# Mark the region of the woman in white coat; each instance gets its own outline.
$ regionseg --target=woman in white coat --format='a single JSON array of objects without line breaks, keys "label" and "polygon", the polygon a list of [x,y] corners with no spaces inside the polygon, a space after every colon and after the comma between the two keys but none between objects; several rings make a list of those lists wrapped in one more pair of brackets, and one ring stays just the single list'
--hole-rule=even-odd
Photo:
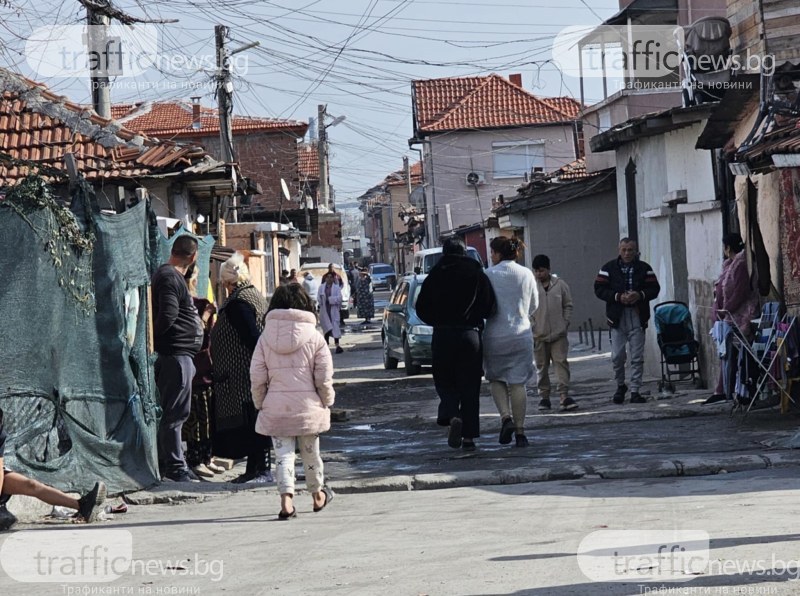
[{"label": "woman in white coat", "polygon": [[327,273],[324,277],[317,294],[317,301],[319,308],[320,323],[323,331],[326,342],[329,342],[329,338],[333,337],[336,346],[335,350],[337,354],[344,352],[339,343],[341,335],[340,312],[342,301],[341,287],[337,282],[337,278],[335,274]]},{"label": "woman in white coat", "polygon": [[524,432],[524,424],[527,407],[526,383],[535,375],[533,342],[530,319],[538,308],[539,298],[537,282],[531,271],[515,262],[522,246],[518,238],[495,237],[490,244],[493,267],[486,271],[497,300],[496,312],[487,319],[483,336],[483,346],[485,377],[490,381],[490,390],[501,417],[502,423],[499,440],[500,444],[508,444],[515,434],[517,448],[529,445]]}]

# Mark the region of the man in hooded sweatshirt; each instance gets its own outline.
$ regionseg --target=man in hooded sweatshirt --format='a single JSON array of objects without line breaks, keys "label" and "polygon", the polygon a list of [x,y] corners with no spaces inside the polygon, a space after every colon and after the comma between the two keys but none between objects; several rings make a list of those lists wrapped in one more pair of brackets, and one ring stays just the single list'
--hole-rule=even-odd
[{"label": "man in hooded sweatshirt", "polygon": [[479,436],[479,400],[481,379],[483,374],[481,333],[486,319],[495,308],[495,297],[490,282],[479,262],[467,256],[465,242],[453,236],[444,242],[441,259],[431,270],[424,281],[416,303],[417,316],[433,327],[432,358],[434,385],[440,400],[437,422],[440,426],[449,426],[448,445],[454,448],[475,449],[474,439]]},{"label": "man in hooded sweatshirt", "polygon": [[538,376],[539,410],[551,410],[551,387],[549,375],[549,366],[552,361],[558,383],[558,391],[560,398],[560,411],[577,410],[578,404],[569,395],[570,370],[567,358],[569,347],[567,334],[573,309],[573,304],[569,285],[551,272],[550,258],[546,255],[540,254],[534,257],[532,264],[535,276],[544,291],[540,291],[540,304],[534,316],[533,332],[534,336],[534,355]]}]

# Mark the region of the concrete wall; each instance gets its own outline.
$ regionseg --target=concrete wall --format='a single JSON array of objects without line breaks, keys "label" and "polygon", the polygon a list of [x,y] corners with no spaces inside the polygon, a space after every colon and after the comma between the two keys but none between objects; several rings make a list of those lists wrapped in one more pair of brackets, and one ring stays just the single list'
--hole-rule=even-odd
[{"label": "concrete wall", "polygon": [[[440,233],[463,226],[485,221],[491,211],[491,202],[497,195],[514,196],[518,187],[523,183],[523,178],[494,178],[493,173],[493,156],[492,145],[496,142],[544,142],[544,168],[548,173],[576,159],[575,146],[572,125],[557,125],[483,131],[469,131],[451,132],[433,135],[425,145],[427,161],[425,165],[426,181],[431,187],[426,194],[429,214],[437,213]],[[485,172],[485,182],[477,187],[477,195],[474,187],[465,183],[466,175],[472,171]],[[446,205],[450,205],[450,224]]]},{"label": "concrete wall", "polygon": [[550,256],[552,272],[558,275],[569,285],[573,295],[574,306],[572,330],[577,330],[578,326],[591,318],[595,328],[605,325],[605,304],[595,297],[593,288],[595,278],[600,266],[617,255],[618,225],[616,217],[616,196],[612,190],[604,193],[570,201],[544,209],[528,212],[526,228],[529,232],[529,241],[524,264],[530,268],[533,255],[544,254]]}]

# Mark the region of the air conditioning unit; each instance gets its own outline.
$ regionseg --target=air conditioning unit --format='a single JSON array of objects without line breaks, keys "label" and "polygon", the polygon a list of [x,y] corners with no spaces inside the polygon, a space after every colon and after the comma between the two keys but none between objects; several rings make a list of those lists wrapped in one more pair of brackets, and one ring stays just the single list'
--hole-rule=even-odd
[{"label": "air conditioning unit", "polygon": [[473,186],[481,185],[485,183],[485,176],[484,172],[475,171],[471,171],[466,174],[465,180],[466,184]]}]

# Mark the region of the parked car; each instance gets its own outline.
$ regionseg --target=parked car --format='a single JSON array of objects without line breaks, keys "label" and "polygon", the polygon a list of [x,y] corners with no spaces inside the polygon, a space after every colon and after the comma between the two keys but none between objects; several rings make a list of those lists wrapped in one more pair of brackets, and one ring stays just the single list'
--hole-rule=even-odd
[{"label": "parked car", "polygon": [[[433,267],[442,257],[442,247],[436,247],[419,251],[414,254],[414,266],[413,271],[417,274],[428,274]],[[477,250],[473,247],[467,245],[467,255],[484,265],[481,257]]]},{"label": "parked car", "polygon": [[[347,274],[342,266],[338,264],[334,264],[334,271],[341,277],[343,284],[341,291],[342,293],[342,300],[341,319],[343,320],[349,317],[351,293],[350,285]],[[323,276],[327,273],[329,263],[307,263],[302,265],[298,274],[298,279],[301,284],[305,276],[308,271],[314,276],[317,288],[321,284]],[[316,296],[311,297],[316,303]]]},{"label": "parked car", "polygon": [[372,280],[373,288],[375,290],[382,289],[391,290],[395,288],[397,284],[397,276],[394,268],[390,265],[382,263],[374,263],[369,265],[369,274]]},{"label": "parked car", "polygon": [[426,275],[408,275],[401,279],[391,296],[389,303],[384,310],[381,333],[384,365],[385,369],[396,369],[401,358],[404,362],[406,374],[410,376],[420,374],[422,366],[432,365],[432,353],[431,349],[433,328],[420,320],[414,307]]}]

